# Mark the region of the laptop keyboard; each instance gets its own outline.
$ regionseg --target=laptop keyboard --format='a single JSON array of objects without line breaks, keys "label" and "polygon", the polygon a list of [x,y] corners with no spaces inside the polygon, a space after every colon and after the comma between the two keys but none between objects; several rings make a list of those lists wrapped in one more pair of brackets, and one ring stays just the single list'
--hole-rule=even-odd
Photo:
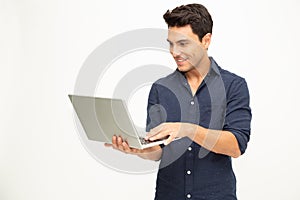
[{"label": "laptop keyboard", "polygon": [[154,142],[149,140],[145,140],[145,138],[141,137],[139,137],[139,139],[141,142],[141,144],[146,145],[144,144],[148,144],[152,142]]}]

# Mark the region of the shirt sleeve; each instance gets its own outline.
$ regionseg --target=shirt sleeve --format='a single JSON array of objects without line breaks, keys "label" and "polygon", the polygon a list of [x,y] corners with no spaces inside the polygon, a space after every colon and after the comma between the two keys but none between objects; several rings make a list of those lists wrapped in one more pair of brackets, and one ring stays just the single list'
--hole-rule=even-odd
[{"label": "shirt sleeve", "polygon": [[148,132],[153,128],[160,124],[161,123],[160,108],[159,104],[158,95],[157,89],[155,83],[151,87],[148,98],[147,111],[147,117],[146,132]]},{"label": "shirt sleeve", "polygon": [[251,130],[250,126],[252,115],[251,110],[249,105],[250,103],[250,98],[247,84],[244,78],[239,78],[241,79],[234,80],[230,86],[228,90],[227,97],[227,106],[226,113],[225,122],[223,130],[229,131],[234,134],[238,142],[241,153],[242,154],[244,153],[247,147],[247,144],[250,138],[250,134]]}]

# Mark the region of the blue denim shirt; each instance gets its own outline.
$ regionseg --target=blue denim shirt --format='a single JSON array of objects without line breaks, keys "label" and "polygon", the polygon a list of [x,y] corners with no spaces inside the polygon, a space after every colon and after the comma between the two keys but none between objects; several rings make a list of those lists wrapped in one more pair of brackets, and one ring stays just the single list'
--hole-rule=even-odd
[{"label": "blue denim shirt", "polygon": [[[219,67],[212,57],[209,71],[194,96],[183,73],[177,70],[168,76],[158,80],[153,84],[149,94],[147,113],[147,131],[163,122],[186,122],[200,125],[201,127],[217,130],[227,130],[234,134],[238,142],[241,153],[245,152],[250,135],[251,110],[249,106],[249,94],[247,85],[244,79]],[[171,143],[166,146],[162,146],[163,151],[157,178],[156,192],[155,199],[160,200],[206,199],[207,200],[232,200],[236,199],[236,181],[231,162],[231,156],[214,153],[202,147],[188,138],[184,137]]]}]

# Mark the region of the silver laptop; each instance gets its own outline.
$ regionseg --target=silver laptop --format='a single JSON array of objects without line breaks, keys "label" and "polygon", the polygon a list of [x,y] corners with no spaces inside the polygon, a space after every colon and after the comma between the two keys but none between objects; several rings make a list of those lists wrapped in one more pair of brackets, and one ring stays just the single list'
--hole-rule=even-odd
[{"label": "silver laptop", "polygon": [[130,147],[142,149],[161,144],[165,141],[164,140],[154,141],[145,140],[143,137],[145,135],[145,131],[138,131],[133,122],[128,111],[126,104],[123,100],[119,99],[94,97],[74,95],[68,95],[71,101],[78,117],[85,132],[89,140],[104,142],[108,143],[112,143],[112,139],[113,135],[120,136],[125,140],[126,140]]}]

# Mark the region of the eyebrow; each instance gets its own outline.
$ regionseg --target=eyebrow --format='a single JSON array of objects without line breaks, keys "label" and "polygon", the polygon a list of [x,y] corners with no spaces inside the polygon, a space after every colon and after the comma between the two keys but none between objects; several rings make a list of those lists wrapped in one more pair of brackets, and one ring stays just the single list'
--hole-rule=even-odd
[{"label": "eyebrow", "polygon": [[[175,42],[176,43],[185,42],[189,42],[189,40],[187,39],[182,39]],[[168,43],[169,42],[171,44],[173,44],[173,42],[172,42],[168,39],[166,39]]]}]

